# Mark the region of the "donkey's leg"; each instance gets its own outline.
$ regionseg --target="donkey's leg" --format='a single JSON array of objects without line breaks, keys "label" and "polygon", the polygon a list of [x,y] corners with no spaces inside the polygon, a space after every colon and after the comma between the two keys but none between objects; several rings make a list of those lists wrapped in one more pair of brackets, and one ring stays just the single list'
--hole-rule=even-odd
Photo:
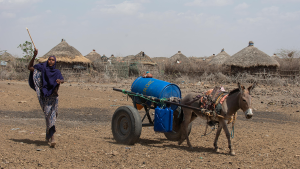
[{"label": "donkey's leg", "polygon": [[190,148],[193,148],[189,140],[188,133],[188,126],[191,120],[192,112],[191,110],[184,110],[185,114],[184,112],[184,119],[181,125],[181,138],[178,143],[179,145],[186,139],[187,139],[187,143]]},{"label": "donkey's leg", "polygon": [[235,155],[235,153],[233,149],[231,144],[230,133],[228,129],[227,125],[223,119],[222,122],[225,133],[228,140],[228,147],[230,150],[230,155]]},{"label": "donkey's leg", "polygon": [[219,149],[217,145],[218,139],[222,130],[223,126],[219,123],[215,138],[214,143],[214,145],[215,151],[219,153],[220,150]]}]

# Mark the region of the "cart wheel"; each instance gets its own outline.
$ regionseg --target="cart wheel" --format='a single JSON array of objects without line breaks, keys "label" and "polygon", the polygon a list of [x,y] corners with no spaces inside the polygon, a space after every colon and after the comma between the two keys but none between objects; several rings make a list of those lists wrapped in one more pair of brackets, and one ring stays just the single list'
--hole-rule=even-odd
[{"label": "cart wheel", "polygon": [[[179,124],[180,122],[180,117],[178,118],[179,111],[177,110],[176,109],[173,113],[173,132],[168,132],[164,133],[164,134],[168,140],[173,141],[179,141],[181,137],[181,124]],[[192,121],[188,126],[188,135],[190,134],[192,127]]]},{"label": "cart wheel", "polygon": [[117,109],[114,113],[113,117],[112,118],[112,124],[111,124],[113,136],[115,140],[119,143],[131,145],[135,144],[138,140],[141,134],[142,128],[142,123],[141,118],[138,111],[133,107],[131,106],[122,106]]}]

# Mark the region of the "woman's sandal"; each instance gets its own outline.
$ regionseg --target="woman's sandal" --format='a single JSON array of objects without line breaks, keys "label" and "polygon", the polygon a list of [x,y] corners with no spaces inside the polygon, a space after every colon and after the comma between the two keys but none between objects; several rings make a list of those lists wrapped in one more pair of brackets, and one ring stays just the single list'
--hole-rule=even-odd
[{"label": "woman's sandal", "polygon": [[51,148],[55,148],[56,143],[55,142],[51,142],[50,145]]},{"label": "woman's sandal", "polygon": [[50,146],[51,148],[55,148],[56,143],[54,139],[53,141],[51,138],[49,139],[50,141],[49,140]]}]

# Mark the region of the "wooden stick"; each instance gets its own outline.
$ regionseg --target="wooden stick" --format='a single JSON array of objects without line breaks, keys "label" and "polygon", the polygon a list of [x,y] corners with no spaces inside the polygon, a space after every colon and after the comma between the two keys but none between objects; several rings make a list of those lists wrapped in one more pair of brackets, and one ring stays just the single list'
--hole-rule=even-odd
[{"label": "wooden stick", "polygon": [[31,36],[29,31],[27,27],[26,28],[27,30],[33,44],[36,51],[36,48]]}]

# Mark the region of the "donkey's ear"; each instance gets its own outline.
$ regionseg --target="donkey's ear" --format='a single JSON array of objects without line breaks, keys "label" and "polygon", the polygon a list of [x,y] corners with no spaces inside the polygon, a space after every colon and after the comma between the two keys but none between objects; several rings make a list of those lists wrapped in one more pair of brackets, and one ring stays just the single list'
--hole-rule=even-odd
[{"label": "donkey's ear", "polygon": [[241,93],[242,93],[245,88],[244,86],[240,85],[239,81],[238,83],[238,87]]},{"label": "donkey's ear", "polygon": [[252,85],[249,87],[248,88],[249,94],[251,94],[251,91],[255,88],[256,84],[256,82],[254,82],[253,85]]}]

